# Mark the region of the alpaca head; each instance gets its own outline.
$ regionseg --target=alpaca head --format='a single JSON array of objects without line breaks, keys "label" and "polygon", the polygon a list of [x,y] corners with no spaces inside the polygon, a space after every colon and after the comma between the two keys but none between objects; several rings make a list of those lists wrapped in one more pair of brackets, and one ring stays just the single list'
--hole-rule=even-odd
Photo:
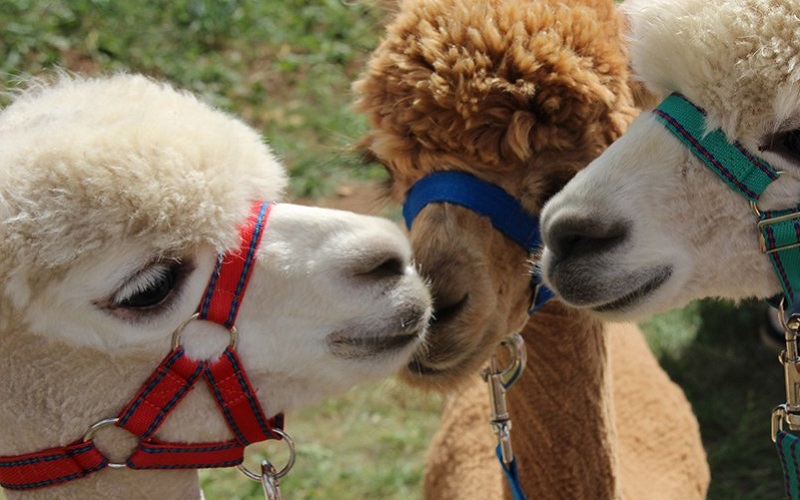
[{"label": "alpaca head", "polygon": [[[638,318],[685,304],[695,298],[719,296],[735,299],[776,295],[781,289],[768,257],[760,250],[756,216],[744,197],[734,192],[660,122],[654,113],[645,113],[633,123],[627,133],[552,199],[541,214],[545,248],[543,262],[545,278],[564,301],[610,318]],[[652,91],[665,95],[677,91],[705,112],[705,132],[718,131],[730,144],[738,141],[746,155],[758,155],[784,174],[767,188],[756,204],[761,211],[796,207],[800,198],[800,33],[798,26],[799,1],[724,0],[715,2],[696,0],[634,0],[624,3],[632,23],[631,52],[636,73]]]},{"label": "alpaca head", "polygon": [[[239,245],[239,230],[254,200],[276,201],[287,183],[282,169],[257,133],[234,118],[200,103],[192,96],[139,76],[120,75],[91,81],[63,77],[53,84],[33,85],[0,114],[0,401],[0,420],[7,430],[0,438],[0,455],[12,455],[75,441],[95,420],[116,415],[170,349],[172,332],[196,310],[218,255]],[[390,221],[333,210],[278,204],[271,207],[238,319],[238,352],[265,411],[270,415],[390,374],[406,364],[421,343],[430,312],[430,295],[410,264],[411,250],[402,232]],[[224,439],[230,435],[213,403],[202,390],[189,394],[175,424],[162,427],[167,439],[187,442]],[[215,359],[230,340],[224,329],[210,322],[194,321],[183,332],[180,341],[191,359]]]},{"label": "alpaca head", "polygon": [[[636,112],[627,83],[627,59],[619,35],[620,27],[612,1],[590,6],[583,2],[461,2],[454,0],[404,1],[384,40],[373,55],[365,74],[355,85],[358,109],[368,115],[373,129],[362,142],[372,156],[390,171],[392,198],[402,202],[410,186],[430,172],[463,171],[497,185],[516,198],[529,213],[536,215],[544,201],[622,132]],[[427,205],[409,230],[416,262],[432,286],[435,312],[428,343],[405,372],[406,379],[416,384],[446,388],[475,373],[503,337],[521,328],[528,316],[531,256],[492,227],[489,220],[459,206],[444,203]]]}]

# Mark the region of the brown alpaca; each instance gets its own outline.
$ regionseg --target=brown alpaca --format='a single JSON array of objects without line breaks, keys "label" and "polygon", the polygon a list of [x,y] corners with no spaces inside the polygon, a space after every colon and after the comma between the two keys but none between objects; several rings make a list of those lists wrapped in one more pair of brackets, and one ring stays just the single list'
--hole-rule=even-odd
[{"label": "brown alpaca", "polygon": [[[696,420],[684,395],[659,366],[638,328],[630,324],[604,324],[554,300],[528,319],[530,255],[493,228],[487,219],[453,204],[428,204],[413,223],[410,236],[418,266],[430,281],[437,313],[429,335],[429,346],[405,370],[402,377],[415,386],[448,391],[441,427],[430,449],[426,465],[425,496],[432,499],[500,498],[503,480],[494,453],[494,438],[488,426],[489,408],[487,392],[477,373],[505,335],[522,329],[528,352],[527,369],[507,395],[513,423],[512,439],[524,490],[529,498],[608,499],[685,499],[705,497],[710,475]],[[615,140],[638,113],[628,81],[627,56],[621,38],[622,24],[612,0],[464,1],[454,0],[408,0],[402,3],[361,79],[355,85],[358,109],[368,115],[372,129],[362,142],[365,149],[391,172],[391,195],[399,202],[417,180],[433,171],[466,171],[497,185],[519,200],[528,212],[537,215],[546,199]]]}]

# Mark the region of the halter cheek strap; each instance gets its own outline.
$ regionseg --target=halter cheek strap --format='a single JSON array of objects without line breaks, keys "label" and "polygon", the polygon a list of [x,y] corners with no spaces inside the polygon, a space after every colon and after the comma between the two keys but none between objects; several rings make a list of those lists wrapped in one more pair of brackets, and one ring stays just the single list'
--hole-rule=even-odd
[{"label": "halter cheek strap", "polygon": [[[465,207],[490,220],[494,228],[506,235],[529,253],[535,252],[541,245],[541,240],[538,219],[527,212],[516,199],[499,187],[466,173],[450,171],[432,173],[416,182],[407,194],[403,209],[403,216],[409,230],[414,220],[424,207],[431,203],[452,203]],[[553,297],[553,293],[541,283],[541,277],[538,272],[534,272],[531,279],[532,305],[529,314],[533,313]]]},{"label": "halter cheek strap", "polygon": [[[139,469],[188,469],[241,465],[245,446],[251,443],[282,437],[283,415],[267,418],[251,385],[235,349],[236,337],[235,320],[250,277],[263,230],[271,205],[258,201],[241,230],[241,244],[238,249],[220,256],[196,314],[177,329],[173,337],[174,347],[117,417],[102,420],[93,425],[82,439],[68,446],[52,448],[24,455],[0,457],[0,486],[7,489],[24,490],[54,485],[80,478],[107,467]],[[202,443],[170,443],[157,440],[153,436],[169,414],[201,379],[208,385],[218,407],[235,438],[226,442]],[[230,344],[218,359],[211,361],[196,361],[187,357],[180,343],[180,331],[192,320],[212,321],[228,329],[231,339]],[[96,431],[107,426],[117,426],[125,429],[139,438],[139,443],[133,454],[123,463],[111,463],[95,446],[93,438]]]}]

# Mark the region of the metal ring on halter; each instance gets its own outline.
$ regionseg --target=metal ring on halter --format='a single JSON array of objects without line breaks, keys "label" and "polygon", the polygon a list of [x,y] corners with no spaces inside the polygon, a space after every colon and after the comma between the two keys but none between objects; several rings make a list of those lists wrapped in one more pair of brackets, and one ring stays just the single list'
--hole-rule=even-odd
[{"label": "metal ring on halter", "polygon": [[[116,426],[120,418],[113,417],[115,418],[107,418],[99,421],[92,425],[83,436],[83,442],[87,442],[93,439],[97,431],[106,427],[112,426]],[[123,461],[122,463],[108,461],[107,467],[114,469],[120,469],[128,467]]]},{"label": "metal ring on halter", "polygon": [[[280,429],[275,428],[271,430],[271,432],[280,436],[287,445],[288,446],[290,455],[286,465],[280,470],[274,473],[273,476],[277,479],[284,477],[291,469],[295,462],[296,454],[294,441],[291,437]],[[240,465],[236,467],[248,478],[254,481],[261,482],[262,480],[262,474],[256,474],[243,465]]]},{"label": "metal ring on halter", "polygon": [[[172,348],[177,349],[181,344],[181,336],[182,332],[188,324],[195,320],[199,320],[199,313],[196,312],[176,328],[172,335]],[[231,349],[235,350],[236,348],[238,338],[238,334],[235,326],[232,326],[227,329],[230,335],[230,341],[229,345]]]}]

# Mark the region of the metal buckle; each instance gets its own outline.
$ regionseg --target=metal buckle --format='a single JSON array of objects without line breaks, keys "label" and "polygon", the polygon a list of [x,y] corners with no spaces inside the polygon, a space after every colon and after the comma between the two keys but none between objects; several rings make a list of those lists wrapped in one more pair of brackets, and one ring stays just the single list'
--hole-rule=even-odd
[{"label": "metal buckle", "polygon": [[[767,249],[766,242],[764,235],[763,228],[770,225],[790,220],[800,219],[800,211],[767,219],[759,220],[757,227],[759,231],[759,242],[762,253],[769,254],[793,248],[800,246],[800,241],[771,249]],[[757,211],[759,210],[754,202],[750,201],[751,205]]]},{"label": "metal buckle", "polygon": [[511,363],[504,369],[499,369],[497,356],[492,356],[489,368],[484,369],[481,374],[489,389],[491,409],[491,425],[500,445],[502,462],[507,465],[514,461],[514,456],[510,438],[511,422],[506,403],[505,393],[520,377],[524,369],[527,358],[527,353],[525,349],[524,340],[520,334],[516,333],[503,340],[500,345],[508,349],[511,356]]},{"label": "metal buckle", "polygon": [[[750,200],[749,202],[751,210],[759,220],[757,224],[757,228],[759,232],[759,242],[761,251],[767,255],[784,250],[795,248],[800,246],[800,242],[790,244],[768,250],[766,246],[766,241],[764,237],[763,227],[789,220],[800,219],[800,212],[796,212],[780,216],[761,220],[763,213],[758,207],[756,201]],[[777,176],[776,180],[782,176],[785,172],[781,170],[776,171]]]}]

